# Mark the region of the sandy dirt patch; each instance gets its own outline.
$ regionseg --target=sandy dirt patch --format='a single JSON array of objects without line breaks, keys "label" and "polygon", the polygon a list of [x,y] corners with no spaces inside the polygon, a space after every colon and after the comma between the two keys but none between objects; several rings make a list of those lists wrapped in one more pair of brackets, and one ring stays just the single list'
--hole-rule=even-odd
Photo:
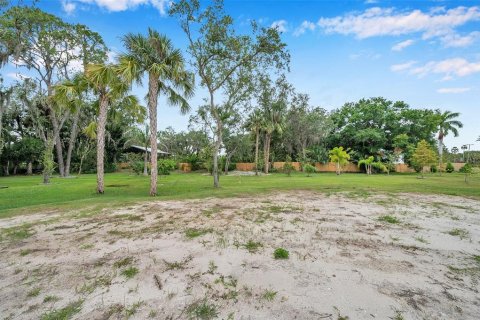
[{"label": "sandy dirt patch", "polygon": [[[298,191],[235,198],[180,201],[154,201],[120,209],[78,214],[67,213],[52,217],[42,213],[0,220],[0,314],[2,319],[33,319],[62,314],[78,319],[335,319],[477,319],[480,312],[480,201],[456,197],[416,195],[376,195],[360,192],[329,194]],[[274,251],[284,247],[289,253],[289,259],[274,259]]]}]

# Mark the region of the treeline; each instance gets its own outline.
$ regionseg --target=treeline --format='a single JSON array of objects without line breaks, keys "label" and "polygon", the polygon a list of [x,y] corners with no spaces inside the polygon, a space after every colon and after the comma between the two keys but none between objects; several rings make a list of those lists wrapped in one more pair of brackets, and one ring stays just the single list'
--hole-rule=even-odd
[{"label": "treeline", "polygon": [[[234,167],[235,162],[256,162],[258,168],[268,172],[271,161],[327,162],[330,150],[341,145],[348,150],[351,160],[357,162],[372,156],[383,163],[401,155],[408,161],[414,146],[421,140],[427,141],[431,147],[439,146],[440,159],[451,154],[443,147],[443,137],[461,127],[457,113],[412,108],[402,102],[393,102],[383,98],[363,99],[330,112],[311,103],[308,94],[298,92],[287,80],[290,58],[287,48],[276,29],[264,28],[253,22],[249,34],[236,33],[233,19],[224,10],[222,0],[216,0],[204,8],[195,0],[180,0],[171,5],[169,14],[178,20],[188,42],[187,57],[173,45],[169,37],[149,28],[144,34],[127,34],[122,38],[124,50],[114,61],[108,60],[108,50],[101,35],[80,24],[70,24],[33,6],[0,6],[0,62],[3,67],[9,63],[18,67],[18,81],[12,84],[0,83],[0,161],[3,175],[42,172],[46,184],[54,171],[63,177],[89,172],[97,172],[97,192],[104,193],[103,173],[116,170],[119,162],[142,162],[144,174],[151,174],[150,195],[156,195],[158,165],[156,149],[166,151],[176,162],[190,162],[195,169],[206,169],[212,172],[215,186],[219,186],[219,171]],[[158,131],[157,126],[157,98],[162,97],[185,114],[192,109],[187,100],[193,96],[196,85],[206,89],[205,104],[194,108],[188,131],[176,132],[171,128]],[[130,93],[133,83],[149,87],[145,105]],[[136,156],[124,152],[133,144],[152,150]],[[187,68],[186,59],[190,60],[191,69]]]}]

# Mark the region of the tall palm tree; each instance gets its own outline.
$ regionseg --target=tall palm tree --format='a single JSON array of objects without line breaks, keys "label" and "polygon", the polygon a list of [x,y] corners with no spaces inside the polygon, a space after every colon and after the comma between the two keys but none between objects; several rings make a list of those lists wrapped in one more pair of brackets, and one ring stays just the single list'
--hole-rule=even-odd
[{"label": "tall palm tree", "polygon": [[128,52],[120,56],[120,60],[119,70],[122,76],[132,82],[134,81],[141,85],[142,76],[146,73],[148,76],[148,106],[150,122],[151,172],[150,196],[157,196],[157,180],[158,176],[157,167],[157,102],[158,96],[162,93],[166,95],[168,103],[172,105],[179,105],[182,113],[187,113],[190,107],[186,99],[193,95],[193,75],[186,71],[184,60],[180,51],[174,48],[170,39],[149,28],[147,36],[139,34],[128,34],[123,37],[123,42]]},{"label": "tall palm tree", "polygon": [[[86,69],[85,76],[90,86],[98,96],[99,111],[96,126],[97,152],[97,193],[102,194],[104,193],[104,161],[105,139],[105,131],[108,109],[112,102],[121,98],[124,96],[129,88],[129,85],[119,77],[117,70],[118,66],[111,64],[89,64]],[[130,99],[134,100],[135,99],[132,95]]]},{"label": "tall palm tree", "polygon": [[445,136],[452,132],[456,138],[459,134],[458,129],[463,127],[463,123],[456,119],[461,114],[457,112],[444,111],[446,112],[441,113],[438,111],[439,122],[438,125],[439,129],[438,136],[438,143],[439,163],[439,167],[440,173],[442,168],[443,144],[443,140]]},{"label": "tall palm tree", "polygon": [[267,108],[264,111],[263,131],[265,132],[264,151],[264,171],[267,175],[269,171],[270,153],[271,137],[274,132],[282,133],[283,129],[285,114],[286,105],[281,101],[276,101]]},{"label": "tall palm tree", "polygon": [[255,111],[251,113],[247,121],[247,125],[246,126],[255,136],[255,175],[258,175],[258,167],[259,145],[260,131],[264,126],[264,120],[262,116],[261,112],[258,108]]},{"label": "tall palm tree", "polygon": [[77,136],[78,132],[78,127],[79,117],[84,101],[83,97],[88,88],[88,83],[83,74],[76,74],[72,80],[66,80],[55,85],[54,88],[54,94],[53,98],[55,102],[64,106],[70,111],[74,113],[74,115],[71,129],[64,171],[64,176],[68,177],[70,174],[71,159]]}]

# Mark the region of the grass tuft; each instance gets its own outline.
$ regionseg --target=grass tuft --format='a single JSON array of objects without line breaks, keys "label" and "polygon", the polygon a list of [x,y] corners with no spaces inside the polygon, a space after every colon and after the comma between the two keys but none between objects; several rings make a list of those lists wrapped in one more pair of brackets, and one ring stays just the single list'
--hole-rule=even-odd
[{"label": "grass tuft", "polygon": [[289,257],[289,253],[286,249],[282,248],[276,248],[274,252],[274,258],[277,259],[288,259]]},{"label": "grass tuft", "polygon": [[210,304],[205,300],[204,301],[191,304],[187,309],[187,313],[189,317],[189,319],[197,319],[206,320],[213,319],[218,317],[218,313],[216,305]]},{"label": "grass tuft", "polygon": [[82,306],[83,302],[82,300],[77,300],[79,301],[72,302],[63,308],[51,311],[48,312],[43,314],[40,319],[43,320],[63,320],[72,318],[74,315],[81,311]]},{"label": "grass tuft", "polygon": [[244,244],[244,248],[248,250],[250,253],[254,253],[258,251],[259,249],[259,248],[263,247],[262,243],[258,242],[256,242],[250,239],[247,243]]},{"label": "grass tuft", "polygon": [[392,224],[396,224],[400,223],[400,220],[397,218],[393,216],[387,215],[383,215],[385,216],[381,216],[377,219],[380,221],[390,223]]},{"label": "grass tuft", "polygon": [[211,233],[213,230],[209,228],[210,229],[200,229],[190,228],[185,231],[185,236],[189,239],[191,239],[202,236],[208,233]]},{"label": "grass tuft", "polygon": [[139,270],[135,267],[132,266],[122,271],[121,274],[127,278],[128,279],[130,279],[134,277],[138,274]]}]

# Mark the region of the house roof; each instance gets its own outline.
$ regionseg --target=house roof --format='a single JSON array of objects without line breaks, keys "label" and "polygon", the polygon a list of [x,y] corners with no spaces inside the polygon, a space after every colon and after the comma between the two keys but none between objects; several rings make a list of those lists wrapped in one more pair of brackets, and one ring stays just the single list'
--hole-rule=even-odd
[{"label": "house roof", "polygon": [[[135,149],[139,151],[145,152],[146,150],[149,153],[151,153],[151,148],[146,148],[141,146],[133,145],[128,148],[129,149]],[[157,154],[171,154],[169,153],[161,150],[157,150]]]}]

